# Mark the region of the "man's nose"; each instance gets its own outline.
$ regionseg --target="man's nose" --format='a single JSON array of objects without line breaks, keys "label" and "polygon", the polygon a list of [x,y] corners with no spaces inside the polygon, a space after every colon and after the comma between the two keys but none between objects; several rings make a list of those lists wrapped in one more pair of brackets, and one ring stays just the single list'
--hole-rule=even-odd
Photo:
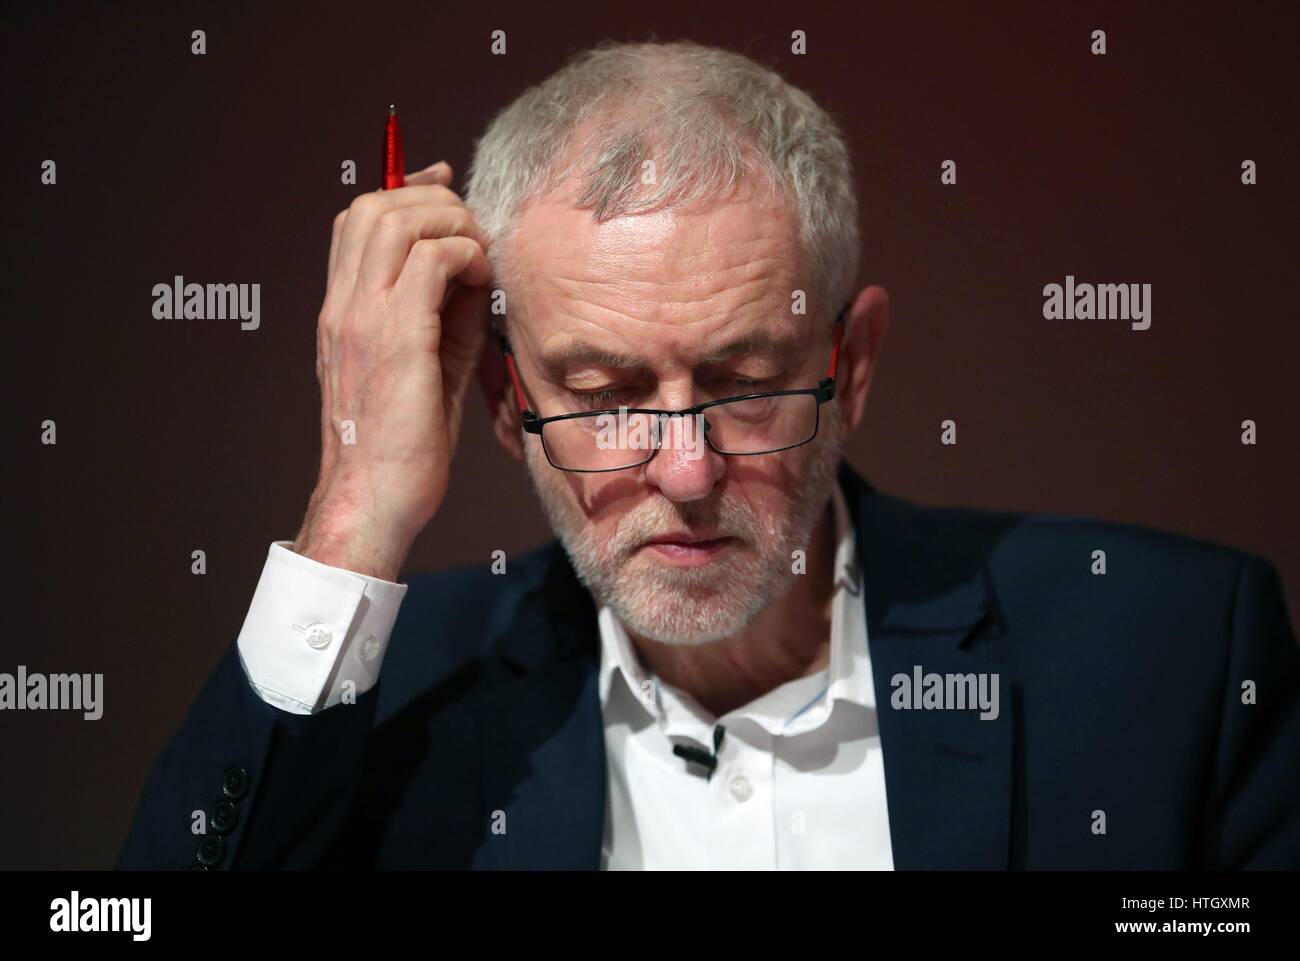
[{"label": "man's nose", "polygon": [[711,449],[705,439],[706,421],[703,415],[662,418],[659,427],[659,450],[645,468],[645,479],[670,500],[681,502],[698,500],[708,497],[725,473],[725,458]]}]

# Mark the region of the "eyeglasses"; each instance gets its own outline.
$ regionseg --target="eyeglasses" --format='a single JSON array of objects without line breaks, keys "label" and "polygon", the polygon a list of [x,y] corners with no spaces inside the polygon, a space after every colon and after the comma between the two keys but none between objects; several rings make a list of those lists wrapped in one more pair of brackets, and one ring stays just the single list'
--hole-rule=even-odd
[{"label": "eyeglasses", "polygon": [[[827,377],[814,388],[751,393],[715,400],[677,411],[625,407],[541,417],[530,408],[507,337],[497,332],[518,404],[525,432],[540,435],[547,460],[556,469],[573,472],[594,473],[629,469],[649,463],[661,447],[666,427],[675,427],[678,437],[702,436],[710,450],[725,456],[750,456],[774,453],[804,445],[817,437],[820,406],[833,398],[838,355],[848,304],[833,321],[833,342]],[[703,448],[694,443],[689,449],[703,455]]]}]

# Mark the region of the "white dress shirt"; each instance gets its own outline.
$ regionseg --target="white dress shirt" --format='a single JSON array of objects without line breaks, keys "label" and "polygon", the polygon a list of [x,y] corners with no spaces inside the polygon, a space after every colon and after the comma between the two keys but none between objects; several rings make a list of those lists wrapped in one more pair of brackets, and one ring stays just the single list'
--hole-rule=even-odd
[{"label": "white dress shirt", "polygon": [[253,688],[267,702],[292,713],[311,714],[369,690],[376,682],[406,586],[325,565],[290,550],[291,540],[273,543],[237,642],[241,662]]},{"label": "white dress shirt", "polygon": [[[629,636],[607,607],[599,611],[601,658],[599,686],[610,780],[601,869],[893,869],[883,763],[868,645],[861,571],[855,561],[855,537],[841,490],[835,484],[832,495],[837,541],[828,669],[786,683],[717,719],[686,693],[645,674]],[[406,586],[320,564],[288,549],[290,541],[274,542],[236,645],[246,674],[262,700],[293,713],[310,714],[349,700],[374,686]],[[714,726],[726,728],[713,775],[671,753],[674,743],[712,749]]]},{"label": "white dress shirt", "polygon": [[[832,488],[837,538],[828,669],[788,682],[716,719],[688,694],[646,674],[625,629],[607,607],[599,613],[602,652],[600,682],[609,776],[609,798],[602,863],[604,869],[893,869],[884,775],[860,570],[855,561],[855,535],[839,485]],[[674,743],[712,750],[715,725],[725,729],[713,774],[673,754]]]}]

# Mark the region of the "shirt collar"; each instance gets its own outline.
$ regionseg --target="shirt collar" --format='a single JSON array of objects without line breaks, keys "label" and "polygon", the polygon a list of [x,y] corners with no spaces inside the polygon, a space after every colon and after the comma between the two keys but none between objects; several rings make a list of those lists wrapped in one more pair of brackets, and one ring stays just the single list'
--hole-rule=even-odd
[{"label": "shirt collar", "polygon": [[[789,736],[815,729],[827,720],[836,700],[845,700],[874,709],[875,701],[868,647],[862,571],[857,562],[856,535],[842,490],[836,483],[830,492],[835,526],[836,548],[833,572],[835,589],[832,600],[829,666],[821,672],[787,682],[717,720],[748,718],[773,735]],[[636,703],[671,734],[682,733],[695,737],[702,731],[708,731],[713,720],[689,695],[653,680],[646,673],[624,627],[608,606],[601,606],[598,616],[601,644],[600,696],[603,709],[608,704],[616,677],[621,677]]]}]

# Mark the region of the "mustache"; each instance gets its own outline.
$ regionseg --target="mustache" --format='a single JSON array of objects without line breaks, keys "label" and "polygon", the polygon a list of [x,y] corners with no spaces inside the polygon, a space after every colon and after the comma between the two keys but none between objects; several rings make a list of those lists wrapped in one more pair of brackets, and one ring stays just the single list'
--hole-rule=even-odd
[{"label": "mustache", "polygon": [[763,527],[758,517],[747,504],[734,498],[719,496],[713,499],[676,504],[659,496],[647,501],[623,517],[607,546],[612,557],[620,557],[631,553],[656,536],[686,528],[692,530],[707,529],[754,544],[762,537]]}]

